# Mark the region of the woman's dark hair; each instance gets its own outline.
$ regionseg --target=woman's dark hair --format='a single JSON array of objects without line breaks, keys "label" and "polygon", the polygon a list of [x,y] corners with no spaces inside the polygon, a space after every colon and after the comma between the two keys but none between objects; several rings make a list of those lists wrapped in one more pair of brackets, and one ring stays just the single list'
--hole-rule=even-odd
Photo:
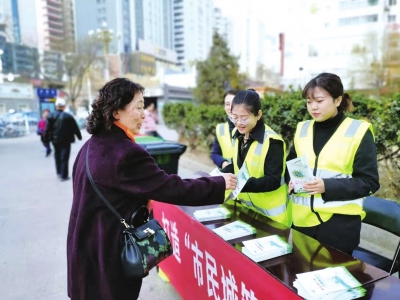
[{"label": "woman's dark hair", "polygon": [[343,92],[343,85],[339,76],[331,73],[321,73],[316,77],[311,80],[304,88],[302,92],[302,97],[307,100],[308,93],[314,89],[315,87],[319,87],[323,89],[327,92],[335,99],[342,96],[342,100],[338,108],[338,110],[343,112],[347,111],[351,112],[354,108],[352,101],[349,94]]},{"label": "woman's dark hair", "polygon": [[223,98],[224,100],[227,95],[231,95],[235,96],[239,91],[240,90],[233,89],[231,90],[229,90],[224,93]]},{"label": "woman's dark hair", "polygon": [[[234,106],[239,105],[243,105],[245,106],[247,111],[252,114],[256,116],[258,115],[259,110],[261,110],[261,102],[259,94],[253,89],[249,89],[245,90],[240,90],[235,96],[232,101],[232,105],[231,107],[233,111]],[[264,122],[263,117],[261,117],[259,121],[260,121]]]},{"label": "woman's dark hair", "polygon": [[99,91],[99,95],[92,105],[92,110],[87,119],[87,131],[91,134],[97,133],[103,131],[110,131],[115,120],[113,113],[120,109],[124,109],[133,99],[136,93],[143,93],[144,89],[140,84],[133,82],[126,78],[116,78],[105,84]]}]

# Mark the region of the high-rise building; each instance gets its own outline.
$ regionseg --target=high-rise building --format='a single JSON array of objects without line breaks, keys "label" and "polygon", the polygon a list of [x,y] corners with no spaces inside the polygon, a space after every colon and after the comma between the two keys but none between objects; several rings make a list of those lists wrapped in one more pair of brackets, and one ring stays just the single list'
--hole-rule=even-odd
[{"label": "high-rise building", "polygon": [[214,24],[213,25],[213,29],[217,30],[217,31],[228,43],[229,45],[229,41],[231,37],[231,23],[229,19],[223,15],[220,8],[215,7],[214,10],[214,15],[213,20]]},{"label": "high-rise building", "polygon": [[163,48],[172,49],[172,10],[171,12],[172,4],[172,0],[134,0],[135,14],[135,24],[136,38],[146,41]]},{"label": "high-rise building", "polygon": [[17,0],[16,6],[18,7],[19,27],[21,35],[21,43],[29,46],[48,51],[75,52],[75,34],[73,10],[73,0]]},{"label": "high-rise building", "polygon": [[231,27],[234,34],[232,38],[231,50],[234,55],[239,56],[240,71],[245,72],[250,79],[257,79],[256,77],[257,69],[261,66],[266,65],[268,57],[265,53],[264,49],[267,36],[264,22],[253,13],[253,9],[257,8],[248,7],[240,12],[240,18],[235,18],[232,23]]},{"label": "high-rise building", "polygon": [[169,0],[172,2],[173,22],[172,26],[173,36],[173,46],[178,55],[178,64],[186,69],[189,69],[190,63],[196,60],[205,60],[212,44],[213,25],[214,21],[213,19],[214,7],[212,0]]},{"label": "high-rise building", "polygon": [[13,9],[15,0],[11,1],[0,1],[0,36],[2,36],[3,40],[7,40],[9,42],[14,42],[13,25]]},{"label": "high-rise building", "polygon": [[113,0],[94,0],[90,1],[75,1],[76,34],[78,40],[84,40],[89,38],[89,32],[98,32],[102,30],[112,30],[112,34],[111,39],[106,41],[108,45],[110,54],[123,53],[131,53],[135,48],[135,33],[133,20],[134,12],[134,4],[133,0],[121,0],[117,1]]},{"label": "high-rise building", "polygon": [[368,88],[366,81],[361,79],[363,74],[357,73],[358,68],[365,74],[365,66],[356,65],[360,57],[354,54],[359,49],[368,49],[366,59],[379,60],[382,55],[383,37],[388,25],[399,21],[400,13],[400,1],[396,0],[341,0],[333,1],[325,0],[300,2],[295,0],[291,0],[287,13],[288,22],[285,31],[285,43],[283,83],[286,87],[291,84],[297,86],[303,86],[312,78],[323,72],[331,72],[340,76],[346,89],[361,89]]},{"label": "high-rise building", "polygon": [[[214,26],[222,36],[226,39],[231,53],[239,58],[240,71],[247,74],[248,78],[253,82],[257,82],[261,84],[265,83],[265,76],[258,76],[262,73],[270,73],[277,72],[276,61],[277,51],[266,56],[267,51],[273,51],[274,44],[277,44],[277,40],[273,38],[272,34],[267,32],[267,28],[266,23],[268,20],[265,13],[261,15],[260,11],[263,7],[258,3],[238,1],[234,1],[230,2],[223,0],[219,1],[220,8],[214,10]],[[235,9],[231,8],[235,5]]]}]

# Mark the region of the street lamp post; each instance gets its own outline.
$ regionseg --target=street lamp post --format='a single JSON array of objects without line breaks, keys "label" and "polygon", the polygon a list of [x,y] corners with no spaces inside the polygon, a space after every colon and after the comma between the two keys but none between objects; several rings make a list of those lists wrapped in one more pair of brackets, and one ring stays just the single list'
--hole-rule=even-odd
[{"label": "street lamp post", "polygon": [[[109,81],[109,62],[108,58],[109,52],[109,46],[111,41],[113,40],[114,34],[113,30],[107,28],[107,23],[103,21],[102,26],[102,27],[96,30],[96,33],[95,38],[99,40],[103,45],[103,46],[105,61],[104,77],[106,81]],[[95,32],[92,30],[90,30],[89,33],[90,36],[94,35]]]}]

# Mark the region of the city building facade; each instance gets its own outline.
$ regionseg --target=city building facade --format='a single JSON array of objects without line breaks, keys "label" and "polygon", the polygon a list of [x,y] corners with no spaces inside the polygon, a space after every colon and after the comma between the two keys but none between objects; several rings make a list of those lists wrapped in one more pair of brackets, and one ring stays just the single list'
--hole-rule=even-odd
[{"label": "city building facade", "polygon": [[109,53],[112,54],[129,53],[135,50],[135,41],[136,39],[134,27],[135,25],[133,17],[134,15],[134,0],[122,0],[118,1],[110,0],[94,0],[92,1],[75,1],[75,14],[76,36],[78,41],[88,40],[90,37],[89,33],[97,33],[105,29],[111,31],[110,39],[104,47],[109,48]]},{"label": "city building facade", "polygon": [[212,0],[169,0],[172,1],[173,22],[172,26],[173,36],[173,49],[178,53],[178,65],[183,67],[184,71],[190,71],[193,61],[206,59],[212,43],[214,6]]},{"label": "city building facade", "polygon": [[136,38],[156,45],[163,48],[172,49],[172,0],[134,0],[135,15],[135,24]]},{"label": "city building facade", "polygon": [[284,37],[284,43],[282,84],[286,89],[289,85],[303,87],[310,79],[323,72],[331,72],[340,76],[346,89],[367,89],[372,87],[373,83],[365,79],[366,65],[378,61],[382,58],[382,52],[384,48],[384,37],[388,29],[393,27],[392,25],[399,21],[400,6],[397,0],[342,0],[330,1],[326,0],[302,2],[291,0],[287,13],[288,22],[286,27],[283,31]]}]

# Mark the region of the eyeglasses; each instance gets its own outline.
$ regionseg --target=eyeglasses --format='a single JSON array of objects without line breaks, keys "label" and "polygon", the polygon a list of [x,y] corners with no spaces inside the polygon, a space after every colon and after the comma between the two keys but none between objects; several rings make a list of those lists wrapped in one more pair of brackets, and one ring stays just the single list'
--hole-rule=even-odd
[{"label": "eyeglasses", "polygon": [[231,116],[228,117],[231,122],[235,124],[239,124],[246,125],[249,123],[249,119],[251,119],[249,117],[244,119],[240,118],[242,119],[235,118]]}]

